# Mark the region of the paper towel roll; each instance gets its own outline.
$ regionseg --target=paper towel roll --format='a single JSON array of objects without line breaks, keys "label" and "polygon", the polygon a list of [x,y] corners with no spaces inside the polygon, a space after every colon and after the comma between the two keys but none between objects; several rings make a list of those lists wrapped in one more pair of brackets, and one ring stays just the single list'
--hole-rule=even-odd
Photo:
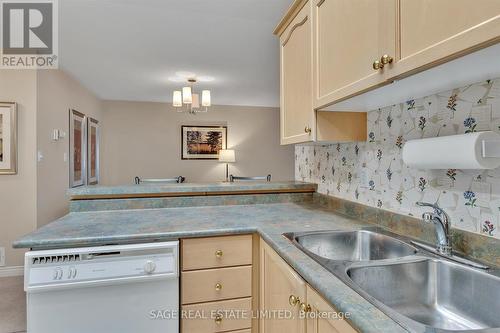
[{"label": "paper towel roll", "polygon": [[483,141],[495,141],[500,142],[500,135],[490,131],[465,134],[414,140],[409,141],[404,145],[402,155],[404,163],[408,166],[420,169],[493,169],[500,166],[500,158],[484,158],[482,153],[483,151],[482,147]]}]

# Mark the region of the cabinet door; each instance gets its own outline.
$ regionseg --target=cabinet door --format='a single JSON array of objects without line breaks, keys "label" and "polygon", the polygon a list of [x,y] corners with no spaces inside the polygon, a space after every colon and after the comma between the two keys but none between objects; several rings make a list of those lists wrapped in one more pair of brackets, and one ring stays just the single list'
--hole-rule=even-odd
[{"label": "cabinet door", "polygon": [[415,70],[423,69],[471,52],[499,41],[500,31],[500,1],[496,0],[410,0],[399,0],[398,10],[399,18],[398,22],[399,42],[397,46],[397,61],[391,70],[393,77],[400,76]]},{"label": "cabinet door", "polygon": [[[301,278],[273,249],[263,242],[261,242],[260,267],[261,282],[260,291],[260,312],[268,315],[260,319],[260,333],[305,333],[305,328],[306,320],[300,319],[299,312],[299,304],[305,300],[306,292],[306,287],[305,283]],[[289,299],[291,295],[297,297],[301,300],[294,306],[289,303]],[[291,313],[291,318],[281,318],[286,317],[287,313]]]},{"label": "cabinet door", "polygon": [[311,9],[310,2],[308,1],[280,36],[281,82],[281,111],[280,115],[281,119],[281,144],[290,144],[311,141],[313,138],[313,119],[314,115],[312,103],[312,43],[311,20]]},{"label": "cabinet door", "polygon": [[385,69],[375,70],[373,66],[374,62],[381,59],[384,54],[394,56],[395,50],[395,35],[396,5],[395,0],[313,0],[313,30],[314,70],[313,75],[315,100],[314,105],[316,109],[385,83]]},{"label": "cabinet door", "polygon": [[310,312],[307,317],[307,333],[357,333],[345,320],[338,319],[338,314],[334,308],[332,307],[314,290],[311,287],[307,286],[307,302],[310,307]]}]

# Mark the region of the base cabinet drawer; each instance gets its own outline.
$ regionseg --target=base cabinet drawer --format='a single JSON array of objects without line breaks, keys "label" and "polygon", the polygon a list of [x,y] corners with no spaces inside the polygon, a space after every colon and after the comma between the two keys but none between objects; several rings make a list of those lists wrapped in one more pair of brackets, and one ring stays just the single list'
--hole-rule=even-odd
[{"label": "base cabinet drawer", "polygon": [[252,325],[252,297],[247,298],[207,303],[182,306],[183,317],[181,328],[182,333],[208,333],[234,331],[250,329]]},{"label": "base cabinet drawer", "polygon": [[248,297],[252,296],[252,266],[241,266],[239,267],[234,267],[193,271],[182,272],[182,304],[188,304],[205,302],[237,298]]},{"label": "base cabinet drawer", "polygon": [[182,269],[183,271],[244,265],[252,265],[252,235],[239,235],[237,236],[230,236],[190,239],[186,239],[182,240]]}]

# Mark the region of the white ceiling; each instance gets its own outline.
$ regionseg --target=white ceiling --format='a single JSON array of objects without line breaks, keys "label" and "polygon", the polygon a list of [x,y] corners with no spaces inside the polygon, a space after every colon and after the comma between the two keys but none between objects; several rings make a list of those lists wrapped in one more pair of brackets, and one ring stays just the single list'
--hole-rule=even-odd
[{"label": "white ceiling", "polygon": [[102,99],[171,102],[173,90],[182,86],[180,82],[171,82],[169,78],[175,77],[177,72],[191,72],[199,76],[213,77],[213,81],[196,84],[195,90],[212,89],[212,103],[223,105],[279,106],[279,45],[277,37],[271,33],[292,0],[63,0],[59,3],[60,19],[60,67],[69,73]]}]

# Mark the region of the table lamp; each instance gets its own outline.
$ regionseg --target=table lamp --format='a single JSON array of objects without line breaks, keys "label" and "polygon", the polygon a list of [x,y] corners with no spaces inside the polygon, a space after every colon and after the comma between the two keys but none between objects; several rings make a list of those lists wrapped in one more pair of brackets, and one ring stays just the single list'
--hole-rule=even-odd
[{"label": "table lamp", "polygon": [[226,163],[226,180],[224,181],[228,182],[229,180],[229,174],[228,169],[229,163],[233,163],[236,161],[235,158],[235,152],[234,150],[230,150],[224,149],[226,150],[219,150],[219,162],[224,163]]}]

